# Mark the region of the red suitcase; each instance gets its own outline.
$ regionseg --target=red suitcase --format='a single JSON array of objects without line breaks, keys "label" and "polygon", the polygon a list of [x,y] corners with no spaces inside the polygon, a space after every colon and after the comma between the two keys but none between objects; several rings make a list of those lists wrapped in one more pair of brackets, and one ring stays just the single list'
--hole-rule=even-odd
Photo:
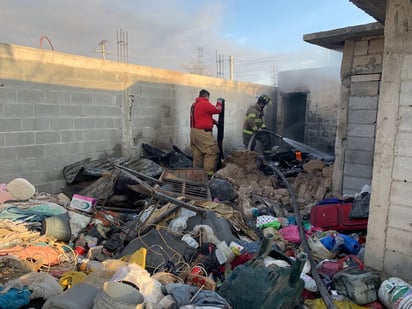
[{"label": "red suitcase", "polygon": [[352,208],[352,203],[332,203],[334,204],[314,205],[311,210],[310,223],[315,227],[320,227],[324,229],[339,231],[348,231],[363,230],[367,229],[368,218],[358,219],[352,219],[348,216]]}]

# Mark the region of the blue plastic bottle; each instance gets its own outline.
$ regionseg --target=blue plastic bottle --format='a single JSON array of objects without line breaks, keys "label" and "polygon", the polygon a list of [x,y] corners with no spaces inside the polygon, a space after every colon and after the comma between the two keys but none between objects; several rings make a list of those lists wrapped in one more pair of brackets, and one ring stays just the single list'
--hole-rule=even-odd
[{"label": "blue plastic bottle", "polygon": [[339,237],[343,238],[344,242],[342,248],[345,252],[346,253],[356,255],[360,250],[360,246],[357,240],[350,236],[343,234],[339,234]]}]

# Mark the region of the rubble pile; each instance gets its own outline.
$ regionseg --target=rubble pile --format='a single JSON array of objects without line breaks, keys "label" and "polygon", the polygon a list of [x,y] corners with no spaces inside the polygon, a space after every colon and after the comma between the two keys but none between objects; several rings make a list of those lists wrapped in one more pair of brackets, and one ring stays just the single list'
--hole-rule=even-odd
[{"label": "rubble pile", "polygon": [[[254,152],[239,150],[232,152],[226,160],[225,167],[216,172],[216,176],[229,180],[234,186],[238,194],[238,208],[245,215],[251,214],[251,209],[256,207],[256,203],[263,200],[275,207],[279,216],[287,216],[292,211],[290,193],[285,187],[281,180],[274,175],[269,176],[262,173],[259,166],[260,162],[258,153]],[[310,212],[310,207],[321,200],[332,197],[332,178],[333,166],[325,164],[318,160],[312,160],[303,165],[304,172],[288,179],[295,193],[298,204],[303,214]]]},{"label": "rubble pile", "polygon": [[[273,308],[317,308],[350,305],[363,308],[391,308],[390,291],[385,289],[388,279],[395,287],[401,283],[365,268],[363,261],[367,216],[367,190],[350,200],[341,200],[331,193],[332,166],[317,160],[302,161],[299,172],[287,177],[287,186],[271,167],[272,162],[251,151],[234,151],[226,158],[222,168],[209,180],[203,170],[167,165],[170,161],[187,163],[188,158],[179,151],[173,151],[183,160],[170,160],[171,156],[151,147],[152,158],[82,160],[63,168],[69,189],[56,195],[34,192],[27,180],[20,179],[13,184],[23,184],[21,195],[17,186],[1,185],[0,190],[0,267],[0,308],[63,308],[67,309],[138,308],[172,309],[179,308]],[[342,209],[347,209],[341,221],[334,223],[321,221],[336,209],[342,217]],[[349,218],[348,212],[354,204],[362,206],[357,218]],[[291,197],[291,187],[296,199]]]}]

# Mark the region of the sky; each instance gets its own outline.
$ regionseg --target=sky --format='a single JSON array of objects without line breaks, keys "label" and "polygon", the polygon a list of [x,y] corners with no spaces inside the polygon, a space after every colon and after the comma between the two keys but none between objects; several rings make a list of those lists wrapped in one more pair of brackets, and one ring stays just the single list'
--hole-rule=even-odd
[{"label": "sky", "polygon": [[[36,48],[53,49],[59,52],[103,59],[110,61],[125,60],[129,63],[192,73],[198,73],[228,79],[230,78],[230,57],[233,61],[233,80],[269,85],[276,84],[278,73],[283,71],[340,65],[341,54],[303,41],[303,34],[313,33],[374,22],[376,21],[348,0],[247,0],[0,0],[0,42]],[[104,46],[98,44],[106,40]],[[122,39],[125,44],[118,43]],[[50,42],[40,37],[46,37]]]}]

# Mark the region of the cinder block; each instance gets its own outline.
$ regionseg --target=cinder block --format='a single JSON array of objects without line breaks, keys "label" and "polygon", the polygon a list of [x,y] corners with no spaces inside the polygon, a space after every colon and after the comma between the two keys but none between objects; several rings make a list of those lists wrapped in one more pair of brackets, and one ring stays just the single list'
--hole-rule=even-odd
[{"label": "cinder block", "polygon": [[405,197],[409,197],[410,193],[412,189],[412,182],[396,181],[392,181],[391,191],[390,198],[390,202],[397,205],[401,206],[410,207],[410,202],[408,198],[405,199]]},{"label": "cinder block", "polygon": [[60,136],[59,132],[53,131],[47,131],[43,132],[36,132],[35,135],[35,144],[45,144],[58,143],[60,140]]},{"label": "cinder block", "polygon": [[115,119],[113,118],[101,118],[96,121],[96,128],[105,129],[110,129],[115,128]]},{"label": "cinder block", "polygon": [[350,194],[359,193],[364,185],[370,185],[371,183],[370,179],[358,177],[353,177],[345,175],[343,177],[343,190],[344,194]]},{"label": "cinder block", "polygon": [[350,176],[354,177],[367,178],[371,178],[372,176],[372,165],[349,163],[348,162],[344,164],[344,174]]},{"label": "cinder block", "polygon": [[394,160],[393,171],[393,179],[395,180],[408,182],[412,182],[412,164],[409,162],[411,161],[410,157],[402,156],[396,156]]},{"label": "cinder block", "polygon": [[96,127],[96,119],[94,118],[90,118],[75,118],[74,121],[74,128],[77,129],[92,129]]},{"label": "cinder block", "polygon": [[[411,255],[397,250],[389,249],[384,250],[385,257],[383,271],[389,274],[394,277],[402,278],[404,280],[408,282],[412,281],[412,272],[404,270],[412,269],[412,262]],[[402,239],[392,239],[386,238],[385,244],[393,242],[398,241],[406,247],[408,242],[404,243]],[[377,269],[382,269],[380,268],[374,268]],[[371,264],[367,264],[368,266]]]},{"label": "cinder block", "polygon": [[[3,134],[1,140],[3,141],[2,145],[0,148],[0,156],[1,160],[0,161],[5,163],[7,161],[12,161],[17,159],[16,148],[17,147],[4,147],[4,136]],[[12,164],[10,162],[6,164]],[[3,167],[1,170],[3,171]],[[1,173],[0,176],[1,177],[2,177]],[[5,173],[4,171],[3,173]]]},{"label": "cinder block", "polygon": [[69,148],[68,144],[64,143],[56,143],[52,144],[46,144],[42,145],[44,152],[46,155],[47,156],[57,156],[66,155],[71,152],[69,152]]},{"label": "cinder block", "polygon": [[349,108],[348,115],[348,124],[375,124],[376,120],[377,112],[373,110],[350,110]]},{"label": "cinder block", "polygon": [[84,140],[87,141],[96,141],[101,140],[104,138],[104,134],[102,130],[99,130],[95,129],[93,130],[85,130],[84,133]]},{"label": "cinder block", "polygon": [[50,129],[53,130],[58,130],[56,131],[72,129],[74,128],[74,123],[73,118],[53,118],[55,119],[50,119]]},{"label": "cinder block", "polygon": [[371,54],[383,54],[384,50],[384,39],[382,38],[376,38],[378,39],[373,39],[369,40],[369,44],[368,53]]},{"label": "cinder block", "polygon": [[409,145],[412,145],[412,133],[408,132],[403,132],[399,133],[395,142],[395,155],[400,154],[404,155],[402,156],[407,156],[412,157],[412,147]]},{"label": "cinder block", "polygon": [[5,103],[4,106],[4,115],[5,117],[16,118],[14,117],[24,118],[33,117],[34,115],[34,105],[32,104],[11,104]]},{"label": "cinder block", "polygon": [[0,132],[13,132],[22,131],[22,121],[18,118],[5,118],[7,119],[2,119],[0,122]]},{"label": "cinder block", "polygon": [[412,229],[411,225],[412,215],[409,215],[408,211],[410,207],[404,201],[403,205],[399,205],[394,202],[389,209],[389,221],[388,237],[392,238],[397,240],[398,245],[394,244],[387,246],[402,252],[407,253],[412,256],[412,240],[410,236]]},{"label": "cinder block", "polygon": [[104,110],[101,106],[98,106],[93,105],[89,106],[84,106],[83,109],[83,115],[86,117],[99,117],[105,115]]},{"label": "cinder block", "polygon": [[70,98],[71,102],[71,104],[77,104],[81,105],[88,104],[92,104],[93,102],[93,97],[91,93],[87,93],[71,92]]},{"label": "cinder block", "polygon": [[123,130],[114,128],[115,129],[107,129],[103,131],[104,135],[104,138],[107,140],[118,141],[116,142],[120,143],[122,139],[122,131]]},{"label": "cinder block", "polygon": [[379,82],[375,81],[371,82],[361,82],[351,83],[350,90],[350,94],[353,96],[377,96],[379,93]]},{"label": "cinder block", "polygon": [[355,83],[356,82],[361,82],[376,81],[380,81],[381,79],[381,74],[361,74],[359,75],[352,75],[351,78],[351,82]]},{"label": "cinder block", "polygon": [[367,68],[370,73],[374,73],[371,71],[370,72],[370,67],[372,67],[382,63],[382,54],[378,54],[370,54],[363,56],[364,55],[358,56],[355,55],[353,59],[353,66],[354,68],[358,66]]},{"label": "cinder block", "polygon": [[16,148],[17,159],[25,159],[36,158],[44,156],[44,146],[42,145],[31,145],[29,146],[20,146],[16,147],[17,149]]},{"label": "cinder block", "polygon": [[116,95],[111,92],[107,92],[103,91],[102,93],[97,93],[93,94],[93,103],[98,105],[101,106],[105,106],[116,105],[116,104],[120,105],[117,95]]},{"label": "cinder block", "polygon": [[54,90],[55,87],[51,88],[53,89],[47,90],[45,92],[45,103],[56,104],[62,105],[66,105],[70,104],[70,95],[69,90],[66,91]]},{"label": "cinder block", "polygon": [[102,114],[114,117],[120,117],[122,112],[120,106],[105,106],[103,107],[104,113]]},{"label": "cinder block", "polygon": [[368,53],[368,49],[369,41],[367,40],[363,40],[361,41],[355,41],[354,50],[354,55],[365,55]]},{"label": "cinder block", "polygon": [[375,139],[371,137],[366,137],[348,136],[346,140],[346,149],[351,150],[356,150],[373,151],[374,147]]},{"label": "cinder block", "polygon": [[25,131],[45,131],[50,129],[50,122],[49,118],[29,118],[25,119],[22,119],[22,130]]},{"label": "cinder block", "polygon": [[351,163],[368,165],[372,165],[373,163],[373,152],[369,151],[349,150],[347,149],[345,152],[345,163]]},{"label": "cinder block", "polygon": [[64,117],[71,117],[69,116],[75,117],[79,117],[82,115],[83,111],[83,107],[80,105],[62,105],[61,108],[61,116]]},{"label": "cinder block", "polygon": [[375,137],[375,125],[363,125],[359,124],[353,125],[349,124],[347,128],[347,136],[366,137]]},{"label": "cinder block", "polygon": [[12,103],[17,103],[17,90],[13,88],[9,88],[6,86],[5,86],[1,88],[0,95],[0,102],[5,103],[14,104]]},{"label": "cinder block", "polygon": [[61,115],[60,112],[60,107],[59,105],[49,104],[36,104],[34,107],[34,115],[37,117],[42,117],[46,116],[53,117],[58,117]]},{"label": "cinder block", "polygon": [[9,146],[31,145],[33,145],[35,141],[34,132],[15,132],[13,133],[8,133],[5,135],[6,145]]},{"label": "cinder block", "polygon": [[42,89],[19,89],[17,92],[17,101],[20,103],[28,103],[35,104],[44,103],[45,101],[45,97],[44,93]]},{"label": "cinder block", "polygon": [[350,96],[349,99],[349,109],[352,110],[358,109],[373,110],[377,110],[378,104],[378,100],[379,96]]},{"label": "cinder block", "polygon": [[60,138],[61,142],[66,143],[68,143],[76,141],[83,140],[83,130],[63,130],[65,131],[60,131]]}]

